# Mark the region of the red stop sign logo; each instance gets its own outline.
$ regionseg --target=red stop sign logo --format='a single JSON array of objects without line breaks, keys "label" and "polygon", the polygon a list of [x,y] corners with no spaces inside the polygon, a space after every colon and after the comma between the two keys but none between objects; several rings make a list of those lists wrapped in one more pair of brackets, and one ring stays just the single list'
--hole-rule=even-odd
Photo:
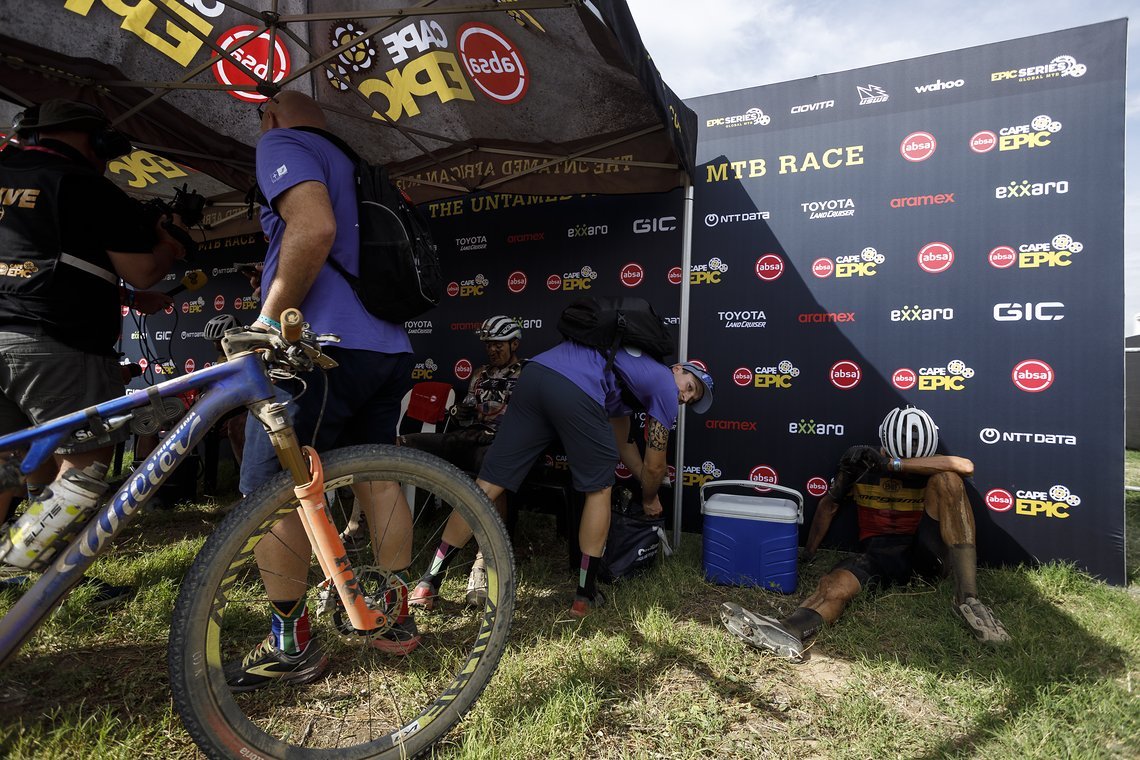
[{"label": "red stop sign logo", "polygon": [[1017,260],[1017,254],[1012,247],[1006,246],[999,246],[991,250],[988,257],[990,263],[993,267],[1001,269],[1009,268],[1015,264]]},{"label": "red stop sign logo", "polygon": [[626,264],[621,270],[620,275],[621,282],[624,286],[632,288],[640,285],[644,279],[644,270],[642,266],[634,262]]},{"label": "red stop sign logo", "polygon": [[841,360],[833,365],[830,369],[829,374],[829,379],[834,386],[842,390],[848,390],[852,389],[858,385],[861,379],[861,369],[857,364],[849,360]]},{"label": "red stop sign logo", "polygon": [[473,370],[471,362],[468,359],[464,358],[458,360],[454,366],[454,373],[457,378],[461,380],[467,380],[471,375]]},{"label": "red stop sign logo", "polygon": [[548,278],[546,284],[549,291],[558,291],[562,285],[562,278],[556,274],[551,274]]},{"label": "red stop sign logo", "polygon": [[806,489],[809,494],[816,497],[820,497],[826,493],[828,489],[828,481],[818,475],[809,479],[806,484]]},{"label": "red stop sign logo", "polygon": [[819,278],[826,278],[831,276],[834,270],[834,262],[827,258],[819,258],[814,261],[811,269],[813,275]]},{"label": "red stop sign logo", "polygon": [[773,281],[779,278],[783,274],[784,268],[784,261],[778,254],[770,253],[762,256],[758,259],[755,265],[755,272],[758,278],[764,281]]},{"label": "red stop sign logo", "polygon": [[683,273],[681,267],[672,267],[667,274],[668,283],[675,285],[680,285],[683,280]]},{"label": "red stop sign logo", "polygon": [[[778,475],[775,469],[767,465],[758,465],[752,469],[749,475],[749,480],[756,482],[772,484],[778,484]],[[762,493],[768,493],[770,489],[761,487],[757,487],[755,490]]]},{"label": "red stop sign logo", "polygon": [[995,488],[987,492],[985,496],[985,501],[990,510],[997,512],[1005,512],[1010,510],[1014,505],[1014,499],[1012,494],[1005,489]]},{"label": "red stop sign logo", "polygon": [[1053,384],[1055,377],[1053,368],[1044,361],[1033,359],[1021,361],[1012,370],[1012,381],[1016,387],[1026,392],[1034,393],[1041,392],[1049,388]]},{"label": "red stop sign logo", "polygon": [[525,63],[515,46],[501,31],[489,25],[473,22],[460,26],[456,35],[461,61],[468,75],[485,95],[500,103],[508,104],[520,101],[528,89],[530,78]]},{"label": "red stop sign logo", "polygon": [[507,286],[510,292],[515,293],[520,293],[524,291],[527,285],[527,277],[525,273],[521,271],[515,271],[510,274],[507,279]]},{"label": "red stop sign logo", "polygon": [[901,390],[908,390],[914,387],[917,383],[917,373],[913,370],[909,368],[899,368],[893,373],[891,383],[897,388]]},{"label": "red stop sign logo", "polygon": [[[215,77],[220,84],[246,86],[248,90],[230,90],[229,94],[240,100],[248,102],[266,102],[268,97],[256,92],[256,81],[234,63],[239,63],[264,81],[268,75],[270,57],[269,52],[270,34],[264,31],[253,40],[247,39],[261,30],[257,26],[238,26],[223,34],[217,41],[218,46],[231,52],[228,56],[220,58],[213,68]],[[274,40],[273,81],[278,83],[290,73],[290,57],[280,34]]]}]

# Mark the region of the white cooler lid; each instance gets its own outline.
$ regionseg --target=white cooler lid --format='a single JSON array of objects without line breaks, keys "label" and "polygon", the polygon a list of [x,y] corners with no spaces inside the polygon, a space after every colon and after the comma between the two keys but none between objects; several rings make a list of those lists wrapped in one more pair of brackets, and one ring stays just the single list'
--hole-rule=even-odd
[{"label": "white cooler lid", "polygon": [[798,506],[794,500],[777,497],[720,493],[707,498],[703,506],[704,514],[749,520],[788,523],[796,523],[798,519]]}]

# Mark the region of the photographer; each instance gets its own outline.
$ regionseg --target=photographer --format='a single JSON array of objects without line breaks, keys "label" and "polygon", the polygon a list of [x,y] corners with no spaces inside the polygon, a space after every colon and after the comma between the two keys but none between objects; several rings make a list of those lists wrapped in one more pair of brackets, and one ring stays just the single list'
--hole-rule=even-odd
[{"label": "photographer", "polygon": [[[15,128],[21,144],[8,146],[0,155],[0,186],[6,189],[0,208],[0,434],[16,431],[122,395],[124,384],[114,347],[121,328],[120,279],[137,290],[154,286],[186,252],[170,219],[134,200],[103,176],[109,161],[132,150],[128,137],[113,129],[105,113],[91,104],[55,99],[23,111]],[[68,470],[109,461],[114,442],[127,434],[125,427],[101,438],[62,446],[42,469],[43,478],[29,477],[28,486],[31,495]],[[0,495],[0,520],[7,516],[12,494]]]}]

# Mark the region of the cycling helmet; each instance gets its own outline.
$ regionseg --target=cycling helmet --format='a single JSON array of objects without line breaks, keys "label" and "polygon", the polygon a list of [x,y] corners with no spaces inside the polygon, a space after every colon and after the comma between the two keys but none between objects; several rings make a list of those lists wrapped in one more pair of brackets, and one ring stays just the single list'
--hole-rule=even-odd
[{"label": "cycling helmet", "polygon": [[503,314],[487,318],[476,332],[477,337],[482,341],[502,342],[521,338],[521,328],[516,320]]},{"label": "cycling helmet", "polygon": [[892,457],[901,458],[929,457],[935,453],[938,443],[937,427],[928,413],[911,405],[904,408],[896,408],[890,411],[883,420],[879,429],[879,435],[882,445]]},{"label": "cycling helmet", "polygon": [[211,341],[220,341],[227,330],[242,326],[231,314],[221,314],[209,320],[205,326],[203,333],[204,338]]}]

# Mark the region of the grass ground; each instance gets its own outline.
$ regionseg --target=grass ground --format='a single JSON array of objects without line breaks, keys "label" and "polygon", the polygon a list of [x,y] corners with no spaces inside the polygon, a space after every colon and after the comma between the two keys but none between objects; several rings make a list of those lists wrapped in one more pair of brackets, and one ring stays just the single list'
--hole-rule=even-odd
[{"label": "grass ground", "polygon": [[[1014,642],[998,649],[979,646],[950,614],[950,586],[913,586],[855,602],[841,621],[818,636],[807,663],[795,666],[759,653],[727,634],[716,618],[720,601],[734,601],[766,615],[788,612],[835,558],[827,555],[801,570],[800,595],[787,597],[761,591],[708,585],[702,578],[699,536],[685,535],[679,553],[653,573],[613,589],[608,607],[580,623],[564,613],[572,588],[563,552],[547,551],[520,562],[518,604],[511,644],[490,687],[464,722],[436,750],[441,758],[656,758],[757,757],[820,758],[1140,758],[1140,492],[1127,497],[1130,587],[1108,587],[1066,566],[980,571],[980,589],[1011,632]],[[0,755],[12,758],[190,758],[198,756],[170,705],[165,669],[167,627],[180,578],[224,508],[208,503],[143,516],[115,551],[98,562],[96,573],[112,583],[130,583],[139,589],[133,600],[110,615],[86,611],[88,591],[77,590],[2,675],[28,689],[24,702],[0,708]],[[558,546],[551,518],[524,514],[519,545]],[[1127,482],[1140,486],[1140,452],[1127,452]],[[0,608],[12,602],[0,592]]]}]

